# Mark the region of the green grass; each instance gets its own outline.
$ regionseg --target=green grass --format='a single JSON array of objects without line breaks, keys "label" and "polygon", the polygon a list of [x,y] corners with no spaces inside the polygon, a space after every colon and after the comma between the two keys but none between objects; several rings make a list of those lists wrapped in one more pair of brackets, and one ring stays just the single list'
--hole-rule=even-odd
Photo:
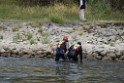
[{"label": "green grass", "polygon": [[[33,7],[27,6],[25,7],[14,4],[13,5],[11,1],[11,3],[6,0],[6,1],[5,3],[4,0],[2,0],[3,2],[0,5],[0,19],[13,20],[20,20],[33,21],[43,23],[52,22],[60,24],[62,24],[70,22],[75,22],[75,21],[79,22],[79,6],[75,5],[72,5],[71,7],[63,5],[64,4],[57,4],[53,6],[42,6],[44,7],[38,6],[31,6]],[[117,11],[117,10],[115,11],[110,8],[106,8],[106,4],[104,8],[104,5],[98,5],[97,7],[93,7],[89,5],[88,6],[85,12],[86,18],[87,20],[92,21],[98,21],[103,20],[112,21],[110,20],[115,21],[124,21],[124,11]]]},{"label": "green grass", "polygon": [[65,22],[64,18],[57,15],[53,15],[55,16],[51,16],[49,17],[51,22],[53,22],[59,24],[64,24]]},{"label": "green grass", "polygon": [[95,21],[102,21],[100,20],[104,21],[102,20],[107,21],[117,21],[122,22],[123,21],[124,23],[124,11],[114,10],[108,5],[110,4],[106,4],[105,0],[101,0],[103,1],[98,1],[98,2],[95,6],[92,4],[87,7],[86,13],[86,17],[88,20]]}]

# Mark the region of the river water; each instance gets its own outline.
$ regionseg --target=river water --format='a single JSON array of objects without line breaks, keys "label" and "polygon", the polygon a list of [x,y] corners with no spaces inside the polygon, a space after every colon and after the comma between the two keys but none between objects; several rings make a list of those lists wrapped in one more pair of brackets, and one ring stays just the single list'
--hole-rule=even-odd
[{"label": "river water", "polygon": [[124,83],[124,63],[122,62],[104,61],[86,60],[85,59],[81,65],[81,63],[63,62],[56,63],[54,60],[55,59],[49,59],[31,58],[7,58],[1,57],[0,60],[0,83]]}]

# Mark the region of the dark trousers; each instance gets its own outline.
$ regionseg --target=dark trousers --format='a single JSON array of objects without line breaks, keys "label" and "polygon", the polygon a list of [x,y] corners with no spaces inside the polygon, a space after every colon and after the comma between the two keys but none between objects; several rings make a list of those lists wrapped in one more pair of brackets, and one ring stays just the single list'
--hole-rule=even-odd
[{"label": "dark trousers", "polygon": [[71,59],[75,62],[78,62],[78,57],[74,57]]},{"label": "dark trousers", "polygon": [[68,58],[71,62],[71,58],[74,62],[78,62],[78,58],[75,54],[75,56],[71,57],[73,56],[68,56]]},{"label": "dark trousers", "polygon": [[83,5],[81,5],[80,9],[85,9],[86,7],[86,0],[83,0]]},{"label": "dark trousers", "polygon": [[86,9],[86,7],[87,6],[83,5],[79,8],[82,9]]},{"label": "dark trousers", "polygon": [[62,60],[65,61],[65,57],[64,54],[56,54],[56,56],[55,61],[59,61],[60,58],[64,59]]}]

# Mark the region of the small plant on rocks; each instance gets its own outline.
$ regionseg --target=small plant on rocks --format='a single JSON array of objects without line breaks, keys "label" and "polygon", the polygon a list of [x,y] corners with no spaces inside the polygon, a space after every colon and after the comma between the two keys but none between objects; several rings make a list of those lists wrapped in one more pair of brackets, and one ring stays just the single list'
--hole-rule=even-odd
[{"label": "small plant on rocks", "polygon": [[41,35],[43,37],[48,37],[50,35],[46,32],[42,32]]},{"label": "small plant on rocks", "polygon": [[43,45],[44,44],[48,44],[49,42],[49,41],[48,37],[44,37],[42,40]]},{"label": "small plant on rocks", "polygon": [[33,44],[37,44],[37,43],[34,39],[30,39],[30,44],[32,45]]},{"label": "small plant on rocks", "polygon": [[43,30],[41,28],[37,31],[41,34],[43,33]]},{"label": "small plant on rocks", "polygon": [[0,39],[4,40],[2,39],[4,39],[3,35],[0,35]]},{"label": "small plant on rocks", "polygon": [[75,35],[71,37],[73,38],[71,39],[76,40],[77,36]]},{"label": "small plant on rocks", "polygon": [[27,40],[28,40],[32,39],[33,35],[33,34],[29,32],[29,33],[26,34],[26,36]]},{"label": "small plant on rocks", "polygon": [[83,34],[83,32],[79,32],[79,35],[82,36]]},{"label": "small plant on rocks", "polygon": [[13,28],[12,31],[15,32],[19,31],[20,27],[15,27],[17,28]]},{"label": "small plant on rocks", "polygon": [[13,38],[14,43],[15,42],[23,38],[22,37],[20,34],[20,33],[17,33]]},{"label": "small plant on rocks", "polygon": [[38,27],[42,24],[39,22],[33,22],[29,24],[34,28]]},{"label": "small plant on rocks", "polygon": [[75,32],[75,30],[73,29],[71,30],[70,30],[66,33],[70,33],[68,34]]},{"label": "small plant on rocks", "polygon": [[0,31],[3,30],[7,29],[5,26],[1,25],[0,26]]}]

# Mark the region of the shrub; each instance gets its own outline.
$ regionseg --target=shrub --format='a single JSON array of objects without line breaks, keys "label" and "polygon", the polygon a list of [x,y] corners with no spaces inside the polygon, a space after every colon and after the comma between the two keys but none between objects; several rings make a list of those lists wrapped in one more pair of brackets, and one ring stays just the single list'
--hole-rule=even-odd
[{"label": "shrub", "polygon": [[73,3],[78,1],[72,0],[18,0],[18,1],[20,5],[29,6],[39,5],[44,6],[53,5],[57,3],[62,3],[66,5],[72,4]]},{"label": "shrub", "polygon": [[65,22],[64,18],[62,17],[60,17],[56,15],[57,16],[50,16],[50,20],[55,23],[60,24],[64,24]]}]

